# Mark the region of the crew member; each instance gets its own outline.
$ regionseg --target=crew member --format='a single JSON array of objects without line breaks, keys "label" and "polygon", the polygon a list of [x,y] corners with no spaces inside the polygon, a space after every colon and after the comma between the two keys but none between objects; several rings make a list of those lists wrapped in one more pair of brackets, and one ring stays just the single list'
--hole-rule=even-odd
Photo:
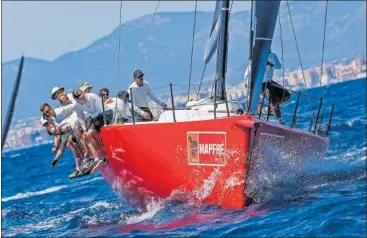
[{"label": "crew member", "polygon": [[143,79],[144,73],[140,70],[135,70],[133,74],[134,82],[129,86],[128,91],[129,93],[131,88],[132,90],[132,95],[130,95],[133,99],[133,103],[138,107],[145,112],[143,115],[143,120],[151,120],[153,119],[153,115],[148,106],[147,97],[148,96],[155,102],[160,105],[165,109],[167,108],[167,105],[159,100],[155,94],[152,91],[148,83]]},{"label": "crew member", "polygon": [[[77,115],[80,121],[82,127],[84,131],[83,136],[86,140],[96,162],[96,164],[92,172],[98,170],[103,164],[105,157],[102,149],[99,143],[95,138],[96,134],[104,124],[103,112],[102,99],[93,93],[86,93],[78,88],[72,92],[73,96],[76,101],[75,107]],[[107,124],[111,124],[113,117],[113,111],[106,111],[105,116]],[[86,112],[90,114],[90,120],[86,121],[86,115],[82,112]]]},{"label": "crew member", "polygon": [[74,105],[69,102],[68,99],[64,99],[63,97],[67,97],[66,94],[65,94],[58,96],[65,102],[70,104],[57,108],[52,108],[49,104],[45,103],[42,104],[40,108],[41,111],[44,115],[45,119],[51,120],[54,119],[59,125],[67,120],[70,122],[72,127],[73,127],[74,131],[77,136],[77,142],[79,143],[79,147],[81,147],[83,152],[83,157],[90,157],[89,154],[91,154],[86,142],[83,137],[83,131],[81,130],[77,115],[76,114]]},{"label": "crew member", "polygon": [[75,101],[73,98],[71,93],[67,94],[64,91],[64,87],[54,87],[51,91],[51,96],[52,100],[56,100],[57,99],[62,107],[63,105],[63,103],[59,98],[61,95],[66,94],[71,102],[72,102],[74,105]]},{"label": "crew member", "polygon": [[[262,87],[262,97],[264,96],[269,102],[271,110],[273,111],[279,123],[284,124],[281,114],[280,105],[289,100],[291,94],[287,90],[273,80],[272,81],[274,69],[281,69],[281,64],[276,54],[271,52],[270,51],[268,58],[267,64],[264,76]],[[245,78],[248,85],[251,72],[251,65],[249,65],[246,70],[245,74]],[[262,110],[259,103],[258,111]]]},{"label": "crew member", "polygon": [[[111,110],[113,111],[114,119],[113,121],[119,123],[124,122],[128,122],[132,115],[131,113],[132,109],[131,101],[128,99],[129,95],[126,91],[119,91],[116,97],[112,97],[107,99],[104,101],[105,109],[106,110]],[[138,107],[134,105],[134,110],[136,114],[140,115],[141,117],[146,113]]]},{"label": "crew member", "polygon": [[47,130],[49,134],[54,136],[54,146],[52,151],[55,152],[57,151],[55,158],[51,161],[51,167],[53,168],[64,153],[66,145],[71,150],[74,156],[75,160],[75,170],[69,176],[70,179],[81,175],[81,174],[85,172],[80,170],[81,163],[83,156],[83,151],[74,135],[71,134],[73,129],[70,123],[70,117],[68,121],[63,121],[60,126],[54,123],[52,119],[48,118],[46,114],[43,115],[47,118]]},{"label": "crew member", "polygon": [[93,88],[93,85],[92,85],[87,82],[84,82],[80,83],[78,87],[84,92],[87,93],[91,93]]},{"label": "crew member", "polygon": [[103,88],[99,90],[99,96],[102,100],[104,103],[109,97],[109,89],[105,88]]}]

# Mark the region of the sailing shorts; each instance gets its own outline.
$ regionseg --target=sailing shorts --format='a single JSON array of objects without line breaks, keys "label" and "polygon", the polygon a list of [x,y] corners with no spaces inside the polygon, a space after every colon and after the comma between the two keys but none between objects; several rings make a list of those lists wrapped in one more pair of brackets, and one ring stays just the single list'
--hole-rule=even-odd
[{"label": "sailing shorts", "polygon": [[[100,128],[105,125],[104,122],[103,113],[102,113],[97,116],[98,117],[92,118],[88,118],[87,120],[87,124],[90,126],[89,129],[95,131],[100,132]],[[107,125],[111,124],[113,120],[113,111],[111,110],[107,111],[105,111],[106,121]]]},{"label": "sailing shorts", "polygon": [[137,115],[139,119],[143,121],[151,121],[155,118],[154,117],[152,113],[148,107],[139,107],[141,110],[149,114],[151,118],[152,119],[145,119],[140,115],[135,112],[134,111],[135,115],[136,117]]},{"label": "sailing shorts", "polygon": [[274,81],[272,79],[271,81],[265,82],[262,85],[262,92],[264,92],[265,88],[269,91],[270,97],[269,95],[270,99],[269,100],[271,105],[274,105],[278,103],[283,103],[289,100],[290,98],[290,92]]}]

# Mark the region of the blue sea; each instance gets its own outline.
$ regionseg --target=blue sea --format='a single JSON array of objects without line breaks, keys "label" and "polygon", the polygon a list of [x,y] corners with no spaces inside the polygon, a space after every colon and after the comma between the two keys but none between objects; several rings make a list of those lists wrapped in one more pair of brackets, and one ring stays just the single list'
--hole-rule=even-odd
[{"label": "blue sea", "polygon": [[[45,236],[49,237],[68,236],[193,236],[238,236],[242,237],[273,236],[336,236],[359,237],[366,236],[366,79],[362,79],[309,90],[303,92],[315,96],[325,96],[324,105],[336,103],[328,153],[323,160],[323,165],[310,166],[308,172],[279,180],[266,188],[263,192],[264,196],[246,209],[234,211],[211,206],[200,206],[162,201],[152,202],[146,212],[140,212],[129,206],[115,194],[99,174],[84,177],[70,181],[67,176],[73,171],[74,161],[69,150],[54,168],[49,167],[53,156],[51,152],[51,145],[47,145],[5,153],[2,158],[2,208],[1,212],[2,226],[2,236]],[[299,122],[296,127],[308,128],[309,121],[301,117],[311,110],[317,109],[317,103],[306,105],[302,103],[299,108]],[[293,96],[291,102],[284,106],[285,118],[289,123],[295,102]],[[326,123],[328,114],[323,119]]]}]

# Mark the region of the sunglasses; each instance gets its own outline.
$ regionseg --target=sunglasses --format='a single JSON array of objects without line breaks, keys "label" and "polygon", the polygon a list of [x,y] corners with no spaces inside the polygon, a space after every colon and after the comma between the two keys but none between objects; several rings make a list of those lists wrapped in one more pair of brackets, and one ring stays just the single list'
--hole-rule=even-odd
[{"label": "sunglasses", "polygon": [[56,98],[60,95],[64,93],[64,91],[62,90],[58,90],[60,91],[55,92],[55,96]]},{"label": "sunglasses", "polygon": [[[52,109],[49,107],[45,107],[42,112],[45,114],[48,114],[52,112]],[[45,118],[46,120],[49,118]]]},{"label": "sunglasses", "polygon": [[108,98],[109,94],[100,94],[101,97],[103,97],[107,96]]}]

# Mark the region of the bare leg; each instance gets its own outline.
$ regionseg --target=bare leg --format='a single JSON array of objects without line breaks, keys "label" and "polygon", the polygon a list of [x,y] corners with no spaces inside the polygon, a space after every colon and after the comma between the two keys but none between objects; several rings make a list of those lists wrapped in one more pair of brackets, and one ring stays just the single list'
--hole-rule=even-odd
[{"label": "bare leg", "polygon": [[73,154],[75,159],[76,166],[76,170],[79,170],[80,166],[80,161],[82,157],[82,155],[78,149],[76,147],[75,149],[74,143],[70,140],[71,136],[68,141],[67,144],[68,148],[69,147]]},{"label": "bare leg", "polygon": [[88,157],[89,154],[91,154],[91,151],[90,153],[89,148],[86,141],[83,138],[83,131],[79,129],[77,129],[76,132],[83,149],[83,155],[84,157]]},{"label": "bare leg", "polygon": [[281,118],[281,114],[280,105],[279,103],[274,104],[276,105],[271,105],[272,110],[273,110],[275,115],[277,119]]}]

